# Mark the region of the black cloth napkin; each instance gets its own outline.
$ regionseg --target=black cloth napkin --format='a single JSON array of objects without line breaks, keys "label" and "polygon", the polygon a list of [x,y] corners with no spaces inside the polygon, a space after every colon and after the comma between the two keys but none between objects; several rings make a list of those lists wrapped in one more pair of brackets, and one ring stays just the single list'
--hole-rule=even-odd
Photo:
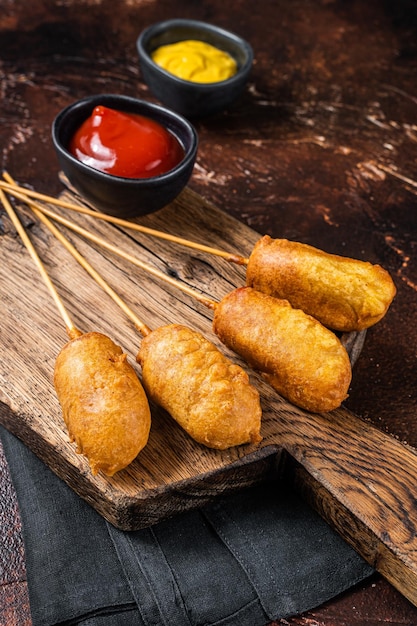
[{"label": "black cloth napkin", "polygon": [[103,626],[262,626],[268,622],[300,613],[319,605],[371,575],[373,571],[322,519],[294,494],[276,481],[230,496],[220,498],[202,509],[182,514],[144,530],[131,532],[120,531],[108,523],[59,479],[28,449],[15,437],[0,426],[0,434],[19,503],[26,554],[27,577],[32,616],[34,626],[70,625]]}]

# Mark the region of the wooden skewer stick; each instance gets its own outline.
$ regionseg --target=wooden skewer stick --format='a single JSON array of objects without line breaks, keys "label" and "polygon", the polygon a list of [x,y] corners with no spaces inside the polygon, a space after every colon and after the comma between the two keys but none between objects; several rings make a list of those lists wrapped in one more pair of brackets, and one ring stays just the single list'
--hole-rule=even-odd
[{"label": "wooden skewer stick", "polygon": [[2,189],[0,189],[0,199],[6,211],[28,251],[33,260],[37,266],[44,281],[61,315],[66,326],[66,331],[70,339],[74,339],[84,334],[76,328],[69,315],[41,260],[17,215],[8,200]]},{"label": "wooden skewer stick", "polygon": [[248,259],[242,256],[214,248],[157,230],[149,228],[133,222],[125,220],[78,205],[71,202],[59,199],[19,186],[15,183],[5,182],[0,181],[0,187],[12,195],[19,198],[23,194],[30,198],[33,198],[87,215],[121,226],[181,245],[224,258],[229,262],[241,265],[247,265]]},{"label": "wooden skewer stick", "polygon": [[[61,216],[44,206],[32,200],[29,206],[34,207],[44,214],[84,237],[103,247],[154,276],[175,287],[181,290],[195,299],[208,308],[213,309],[217,306],[216,302],[182,283],[165,274],[159,270],[138,259],[83,228],[70,220]],[[23,194],[16,191],[13,195],[28,204],[28,198]]]},{"label": "wooden skewer stick", "polygon": [[[116,303],[132,321],[143,337],[151,333],[151,329],[141,321],[120,297],[104,279],[88,262],[71,243],[56,227],[36,206],[28,197],[26,201],[33,211],[36,216],[64,246],[74,257],[80,264]],[[6,172],[2,174],[8,181],[14,181]]]}]

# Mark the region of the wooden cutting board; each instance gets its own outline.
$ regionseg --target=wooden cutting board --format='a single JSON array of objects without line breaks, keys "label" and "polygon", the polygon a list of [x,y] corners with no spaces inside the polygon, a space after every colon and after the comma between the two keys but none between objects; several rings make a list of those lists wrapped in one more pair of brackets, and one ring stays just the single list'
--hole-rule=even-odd
[{"label": "wooden cutting board", "polygon": [[[127,469],[110,478],[91,475],[87,462],[70,444],[52,382],[55,358],[67,340],[64,324],[35,266],[7,217],[2,215],[0,278],[1,317],[0,422],[36,453],[63,480],[112,524],[126,531],[146,527],[176,513],[200,506],[219,494],[249,486],[266,479],[290,481],[320,513],[371,564],[416,605],[417,600],[417,452],[365,423],[343,408],[326,415],[308,414],[285,401],[254,372],[248,372],[261,395],[263,408],[262,443],[256,447],[244,446],[224,451],[211,450],[194,442],[169,416],[153,405],[151,435],[147,446]],[[124,314],[44,227],[36,222],[26,208],[19,213],[76,326],[84,332],[95,330],[107,334],[124,349],[133,365],[142,338]],[[248,370],[243,362],[221,344],[211,330],[212,312],[190,296],[157,280],[119,257],[69,232],[65,231],[78,249],[114,288],[141,320],[153,329],[167,323],[183,323],[203,333],[226,354]],[[244,268],[218,258],[84,216],[54,209],[137,257],[216,300],[245,282]],[[157,213],[137,220],[141,224],[248,257],[259,235],[187,189],[175,202]]]}]

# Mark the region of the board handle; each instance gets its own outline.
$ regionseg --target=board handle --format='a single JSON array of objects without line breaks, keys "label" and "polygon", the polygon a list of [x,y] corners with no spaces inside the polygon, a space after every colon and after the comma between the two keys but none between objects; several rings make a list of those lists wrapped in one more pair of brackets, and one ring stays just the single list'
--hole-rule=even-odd
[{"label": "board handle", "polygon": [[275,425],[276,443],[284,447],[290,456],[285,466],[285,476],[335,530],[372,566],[409,600],[417,607],[417,451],[341,408],[326,415],[307,414],[297,410],[281,412]]}]

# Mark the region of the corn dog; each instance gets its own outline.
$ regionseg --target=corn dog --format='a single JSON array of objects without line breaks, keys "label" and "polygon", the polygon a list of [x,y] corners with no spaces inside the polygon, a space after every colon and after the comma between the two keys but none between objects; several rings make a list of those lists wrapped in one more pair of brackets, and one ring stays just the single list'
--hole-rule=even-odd
[{"label": "corn dog", "polygon": [[62,409],[63,415],[71,440],[76,442],[78,452],[86,456],[94,476],[100,471],[110,476],[130,464],[147,442],[150,429],[151,418],[148,400],[141,384],[133,368],[127,361],[122,349],[107,336],[97,332],[90,332],[75,338],[64,345],[55,362],[54,377],[54,384]]},{"label": "corn dog", "polygon": [[213,329],[223,343],[240,355],[256,370],[261,371],[269,384],[292,403],[304,409],[314,412],[325,412],[337,408],[346,397],[351,379],[351,368],[348,354],[335,334],[323,326],[316,320],[302,311],[294,308],[285,300],[279,300],[248,287],[243,287],[234,290],[224,297],[216,307],[213,322]]},{"label": "corn dog", "polygon": [[142,368],[142,381],[149,398],[167,411],[194,440],[211,448],[223,449],[247,443],[256,443],[260,441],[261,409],[259,395],[254,387],[250,385],[248,376],[242,368],[229,360],[210,342],[199,333],[181,325],[173,324],[158,328],[143,338],[137,359]]},{"label": "corn dog", "polygon": [[368,328],[380,320],[386,313],[396,293],[396,288],[388,272],[380,266],[371,263],[330,254],[308,245],[283,239],[273,239],[266,235],[257,242],[248,260],[246,278],[246,285],[274,297],[287,299],[294,308],[300,309],[314,317],[327,327],[344,332],[358,331]]}]

